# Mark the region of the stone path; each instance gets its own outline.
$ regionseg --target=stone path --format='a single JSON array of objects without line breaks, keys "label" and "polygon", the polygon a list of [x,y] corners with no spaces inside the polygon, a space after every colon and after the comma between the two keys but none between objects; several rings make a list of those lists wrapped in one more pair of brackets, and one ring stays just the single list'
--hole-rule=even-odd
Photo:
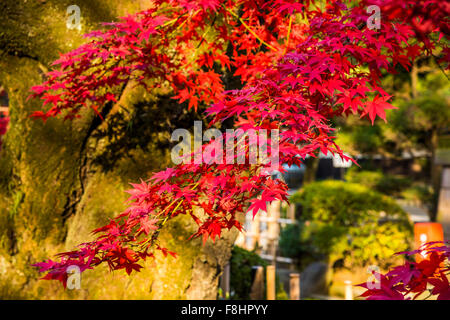
[{"label": "stone path", "polygon": [[406,203],[400,200],[397,200],[397,203],[401,206],[404,211],[408,213],[412,222],[428,222],[430,221],[429,216],[427,212],[424,208],[414,205]]}]

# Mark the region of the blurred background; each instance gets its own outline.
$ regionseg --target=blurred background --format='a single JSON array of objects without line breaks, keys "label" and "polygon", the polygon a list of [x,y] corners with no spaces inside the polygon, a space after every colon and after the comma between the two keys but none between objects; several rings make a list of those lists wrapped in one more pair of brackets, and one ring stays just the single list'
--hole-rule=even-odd
[{"label": "blurred background", "polygon": [[[277,173],[290,187],[290,205],[273,203],[269,210],[253,220],[248,215],[246,222],[247,233],[239,236],[237,245],[257,254],[268,264],[277,264],[277,273],[285,288],[289,288],[289,274],[300,271],[302,298],[345,298],[347,283],[358,284],[366,282],[371,274],[371,270],[387,271],[390,266],[401,261],[394,253],[417,248],[414,235],[414,224],[419,223],[437,222],[442,226],[445,239],[450,239],[450,89],[448,78],[432,57],[419,59],[409,72],[398,68],[398,74],[384,76],[382,82],[388,93],[394,96],[393,101],[396,110],[387,110],[387,123],[378,119],[373,126],[367,120],[353,117],[335,119],[338,145],[356,160],[360,166],[321,153],[318,158],[309,158],[303,167],[285,167],[286,173]],[[362,288],[354,287],[354,297],[361,293]]]}]

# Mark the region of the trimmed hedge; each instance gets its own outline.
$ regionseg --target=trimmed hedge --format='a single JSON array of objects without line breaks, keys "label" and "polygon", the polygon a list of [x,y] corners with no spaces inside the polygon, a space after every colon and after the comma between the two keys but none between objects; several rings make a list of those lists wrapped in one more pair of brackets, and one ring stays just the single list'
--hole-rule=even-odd
[{"label": "trimmed hedge", "polygon": [[396,203],[392,198],[370,189],[360,184],[330,180],[309,184],[302,190],[291,196],[290,201],[301,205],[302,209],[299,225],[286,228],[281,232],[280,249],[282,254],[294,258],[299,258],[302,267],[308,261],[316,259],[326,259],[336,267],[342,267],[365,266],[373,264],[383,267],[390,264],[394,253],[409,249],[413,233],[412,225],[407,215]]},{"label": "trimmed hedge", "polygon": [[380,171],[370,171],[353,169],[348,171],[345,176],[346,181],[348,182],[361,184],[367,187],[375,190],[381,193],[386,194],[390,196],[400,196],[401,192],[412,185],[413,181],[409,178],[395,175],[385,174]]}]

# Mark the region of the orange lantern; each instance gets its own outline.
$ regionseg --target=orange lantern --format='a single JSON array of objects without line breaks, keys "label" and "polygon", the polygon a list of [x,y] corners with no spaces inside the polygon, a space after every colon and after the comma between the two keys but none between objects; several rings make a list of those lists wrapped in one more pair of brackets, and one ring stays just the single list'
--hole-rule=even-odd
[{"label": "orange lantern", "polygon": [[[415,249],[419,249],[422,245],[429,242],[438,241],[444,241],[443,229],[441,223],[427,222],[422,223],[415,223],[414,227],[415,245]],[[420,262],[429,256],[424,251],[421,253],[416,255],[416,262]]]}]

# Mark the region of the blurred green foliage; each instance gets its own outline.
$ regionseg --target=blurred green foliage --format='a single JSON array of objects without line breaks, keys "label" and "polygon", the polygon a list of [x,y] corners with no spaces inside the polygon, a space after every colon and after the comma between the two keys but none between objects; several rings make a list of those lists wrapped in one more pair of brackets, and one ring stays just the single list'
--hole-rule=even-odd
[{"label": "blurred green foliage", "polygon": [[298,266],[302,269],[312,262],[325,258],[325,255],[321,253],[311,240],[311,229],[305,226],[305,221],[301,220],[298,223],[289,225],[282,229],[279,241],[279,247],[281,256],[294,258]]},{"label": "blurred green foliage", "polygon": [[389,121],[386,126],[391,132],[391,136],[398,141],[403,141],[404,146],[408,140],[410,147],[421,147],[429,149],[431,146],[429,141],[431,137],[430,135],[432,130],[437,130],[438,134],[447,129],[450,122],[450,86],[448,80],[439,69],[419,77],[417,85],[417,96],[412,99],[406,99],[402,97],[393,100],[393,105],[399,109],[393,110],[389,110],[387,114]]},{"label": "blurred green foliage", "polygon": [[425,206],[426,207],[431,207],[435,200],[436,200],[437,194],[434,193],[431,186],[424,185],[417,184],[419,185],[414,185],[406,189],[401,192],[401,197],[406,200],[410,202]]},{"label": "blurred green foliage", "polygon": [[385,174],[379,170],[374,171],[362,170],[354,167],[347,171],[344,179],[348,182],[361,184],[368,188],[393,197],[399,198],[423,207],[431,208],[436,196],[431,186],[419,181],[414,181],[411,178],[400,175]]},{"label": "blurred green foliage", "polygon": [[267,262],[263,259],[255,252],[246,250],[240,247],[234,246],[232,252],[230,263],[230,279],[231,299],[250,299],[250,295],[252,283],[252,266],[260,266],[267,267]]},{"label": "blurred green foliage", "polygon": [[[233,246],[232,255],[230,261],[230,291],[231,289],[230,299],[237,300],[249,300],[250,296],[253,278],[253,274],[252,267],[257,266],[264,266],[264,276],[266,271],[267,262],[259,256],[256,252],[247,250],[237,246]],[[276,278],[276,300],[288,300],[288,296],[284,289],[284,287],[277,275]]]},{"label": "blurred green foliage", "polygon": [[399,196],[401,192],[410,186],[414,182],[410,178],[398,175],[385,174],[379,170],[375,171],[361,170],[355,169],[351,169],[347,171],[345,176],[345,180],[352,183],[356,183],[361,184],[371,189],[378,191],[378,192],[392,196]]},{"label": "blurred green foliage", "polygon": [[310,184],[290,198],[291,202],[299,203],[302,208],[300,220],[298,225],[285,228],[281,233],[280,248],[282,254],[294,258],[299,258],[301,268],[309,262],[320,259],[328,260],[335,267],[348,267],[365,266],[373,264],[384,267],[390,264],[394,253],[409,249],[412,236],[412,226],[407,215],[396,203],[393,199],[376,191],[371,190],[361,184],[329,180]]}]

